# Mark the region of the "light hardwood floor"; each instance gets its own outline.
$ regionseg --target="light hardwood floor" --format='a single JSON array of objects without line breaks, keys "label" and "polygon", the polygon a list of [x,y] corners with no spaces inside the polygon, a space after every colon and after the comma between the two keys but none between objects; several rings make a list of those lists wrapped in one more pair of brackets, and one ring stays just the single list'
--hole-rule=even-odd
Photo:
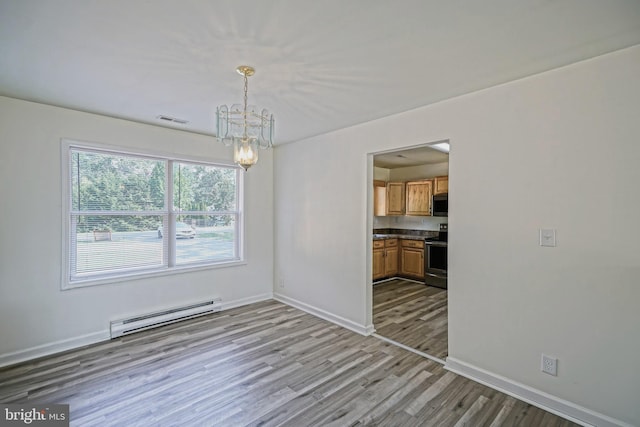
[{"label": "light hardwood floor", "polygon": [[440,359],[445,359],[448,354],[448,330],[447,291],[442,289],[410,281],[399,279],[389,281],[378,284],[373,287],[373,323],[377,334],[413,348]]},{"label": "light hardwood floor", "polygon": [[447,371],[439,364],[373,337],[365,337],[275,301],[266,301],[144,332],[25,363],[0,369],[0,402],[69,403],[71,412],[71,425],[78,426],[351,426],[370,425],[395,426],[572,426],[568,421]]}]

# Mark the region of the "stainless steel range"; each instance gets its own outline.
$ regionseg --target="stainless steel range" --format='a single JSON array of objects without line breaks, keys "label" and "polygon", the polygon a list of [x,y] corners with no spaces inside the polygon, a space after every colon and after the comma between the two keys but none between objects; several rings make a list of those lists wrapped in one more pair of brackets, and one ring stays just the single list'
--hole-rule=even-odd
[{"label": "stainless steel range", "polygon": [[425,239],[425,264],[424,268],[425,274],[425,284],[431,286],[447,289],[447,272],[448,232],[448,224],[440,224],[440,230],[437,237],[429,238]]}]

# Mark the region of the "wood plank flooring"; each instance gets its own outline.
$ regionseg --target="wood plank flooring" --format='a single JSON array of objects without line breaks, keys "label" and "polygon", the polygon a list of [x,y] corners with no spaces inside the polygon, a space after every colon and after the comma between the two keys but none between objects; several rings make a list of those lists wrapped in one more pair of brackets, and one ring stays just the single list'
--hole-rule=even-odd
[{"label": "wood plank flooring", "polygon": [[354,426],[369,425],[394,426],[572,426],[568,421],[447,371],[439,364],[373,337],[365,337],[275,301],[266,301],[151,330],[110,341],[0,369],[0,402],[70,403],[71,426]]},{"label": "wood plank flooring", "polygon": [[399,279],[389,281],[378,284],[373,287],[373,323],[377,334],[441,359],[445,359],[448,354],[448,330],[447,291],[442,289],[410,281]]}]

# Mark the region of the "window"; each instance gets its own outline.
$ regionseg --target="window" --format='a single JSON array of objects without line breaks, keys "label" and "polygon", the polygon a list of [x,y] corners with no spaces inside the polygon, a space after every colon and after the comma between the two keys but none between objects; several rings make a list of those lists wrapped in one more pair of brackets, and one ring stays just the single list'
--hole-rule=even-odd
[{"label": "window", "polygon": [[68,287],[99,283],[133,275],[167,272],[233,263],[241,260],[241,176],[238,167],[150,155],[127,153],[67,143],[65,147],[65,167],[68,172],[66,183],[66,204],[67,263],[64,284]]}]

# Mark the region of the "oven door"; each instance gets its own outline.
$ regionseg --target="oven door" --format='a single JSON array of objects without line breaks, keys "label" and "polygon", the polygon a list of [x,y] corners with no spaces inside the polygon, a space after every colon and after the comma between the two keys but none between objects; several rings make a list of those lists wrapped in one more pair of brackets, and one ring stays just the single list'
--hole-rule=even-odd
[{"label": "oven door", "polygon": [[447,287],[447,243],[438,241],[425,241],[425,284],[446,289]]}]

